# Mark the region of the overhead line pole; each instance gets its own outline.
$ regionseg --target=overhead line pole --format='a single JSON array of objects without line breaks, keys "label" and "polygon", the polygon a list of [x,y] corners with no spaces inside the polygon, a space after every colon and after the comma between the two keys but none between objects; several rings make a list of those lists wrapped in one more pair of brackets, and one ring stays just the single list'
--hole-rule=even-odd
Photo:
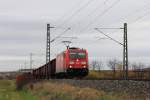
[{"label": "overhead line pole", "polygon": [[[47,24],[47,40],[46,53],[46,63],[49,63],[45,70],[46,70],[46,73],[48,80],[51,75],[51,72],[50,59],[50,41],[51,43],[50,36],[50,29],[55,27],[51,27],[50,24]],[[47,73],[49,73],[50,71],[50,74]]]},{"label": "overhead line pole", "polygon": [[[96,30],[102,34],[104,35],[111,40],[112,40],[117,43],[123,46],[123,78],[127,80],[128,78],[128,45],[127,32],[127,23],[124,23],[124,27],[122,28],[95,28],[95,30]],[[97,29],[123,29],[124,30],[123,39],[123,43],[121,43],[118,41],[112,38],[106,34],[99,30]]]},{"label": "overhead line pole", "polygon": [[51,30],[49,29],[54,28],[56,28],[49,25],[51,24],[47,24],[47,35],[46,48],[46,64],[47,64],[49,65],[45,67],[46,78],[49,79],[51,76],[51,69],[50,60],[50,56],[51,50],[50,52],[51,47],[50,49],[51,45],[51,43],[55,41],[57,39],[61,37],[61,35],[65,34],[67,31],[71,29],[72,28],[67,28],[64,32],[60,34],[53,39],[51,41],[51,36],[50,32]]},{"label": "overhead line pole", "polygon": [[124,76],[127,80],[128,78],[128,46],[127,33],[127,23],[124,23],[124,39],[123,52],[123,67],[125,71],[124,74],[126,76]]},{"label": "overhead line pole", "polygon": [[46,53],[46,62],[47,64],[50,60],[50,41],[51,43],[50,36],[50,30],[51,28],[55,28],[56,27],[51,27],[50,24],[47,24],[47,40]]}]

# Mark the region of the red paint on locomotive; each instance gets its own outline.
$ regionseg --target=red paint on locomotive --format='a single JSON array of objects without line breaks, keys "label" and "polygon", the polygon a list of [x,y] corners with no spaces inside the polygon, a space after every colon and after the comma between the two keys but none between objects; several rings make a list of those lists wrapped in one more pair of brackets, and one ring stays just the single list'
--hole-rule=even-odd
[{"label": "red paint on locomotive", "polygon": [[56,61],[56,73],[67,73],[69,75],[76,75],[74,76],[78,75],[85,76],[88,74],[88,54],[86,50],[84,49],[74,48],[71,48],[67,49],[67,50],[63,52],[58,55],[57,54]]}]

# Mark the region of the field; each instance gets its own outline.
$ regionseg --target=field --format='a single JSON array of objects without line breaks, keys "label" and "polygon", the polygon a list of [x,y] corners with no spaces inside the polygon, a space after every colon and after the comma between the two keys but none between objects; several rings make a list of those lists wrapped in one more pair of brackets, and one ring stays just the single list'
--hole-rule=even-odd
[{"label": "field", "polygon": [[[0,80],[0,100],[150,100],[150,82],[148,81],[136,81],[116,80],[93,80],[96,79],[100,79],[104,77],[104,76],[108,76],[113,78],[113,73],[111,72],[105,72],[91,71],[88,76],[84,79],[83,80],[73,79],[61,79],[45,80],[41,80],[34,82],[32,82],[24,86],[22,90],[16,90],[16,87],[15,80]],[[117,77],[120,73],[117,73],[116,76]]]},{"label": "field", "polygon": [[[107,71],[103,70],[101,71],[90,71],[88,76],[84,78],[89,79],[122,79],[123,77],[123,72],[116,70],[115,73],[111,70],[105,70]],[[128,77],[129,79],[142,80],[150,80],[150,71],[144,71],[146,72],[142,71],[135,71],[137,72],[133,71],[128,71]]]},{"label": "field", "polygon": [[31,84],[29,84],[22,89],[23,90],[17,91],[15,87],[15,82],[11,80],[0,80],[0,100],[126,100],[128,99],[133,100],[135,99],[130,99],[130,97],[126,95],[121,95],[109,94],[103,91],[88,87],[80,88],[82,87],[74,86],[69,84],[63,83],[62,84],[58,82],[59,83],[56,83],[49,81],[35,82],[37,83],[32,84],[33,86],[31,89]]},{"label": "field", "polygon": [[110,93],[104,92],[104,91],[89,87],[82,87],[69,84],[66,82],[62,82],[65,81],[73,81],[71,80],[55,80],[57,82],[54,82],[54,80],[50,80],[51,81],[46,81],[38,82],[33,85],[33,88],[29,88],[32,86],[30,86],[31,84],[27,86],[28,90],[34,94],[32,95],[36,95],[40,100],[143,100],[145,99],[132,98],[129,96],[125,94],[120,94]]},{"label": "field", "polygon": [[0,100],[36,100],[36,98],[35,97],[30,94],[32,93],[28,93],[30,92],[24,90],[20,91],[18,91],[16,90],[15,81],[9,80],[0,80]]}]

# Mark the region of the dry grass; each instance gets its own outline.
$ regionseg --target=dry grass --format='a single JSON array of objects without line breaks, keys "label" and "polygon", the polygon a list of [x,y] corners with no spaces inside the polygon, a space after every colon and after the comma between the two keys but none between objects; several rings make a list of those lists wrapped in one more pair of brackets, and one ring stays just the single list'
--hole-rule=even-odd
[{"label": "dry grass", "polygon": [[39,82],[34,84],[33,89],[30,89],[30,85],[27,86],[27,87],[32,93],[34,95],[38,98],[40,99],[38,100],[130,100],[130,98],[128,96],[124,95],[120,96],[107,94],[103,91],[100,91],[96,89],[90,88],[86,87],[88,88],[81,88],[73,86],[68,84],[62,83],[51,83],[48,81],[42,81],[44,82]]},{"label": "dry grass", "polygon": [[[112,70],[111,72],[110,70],[108,71],[90,71],[87,77],[84,78],[91,79],[100,79],[109,78],[109,79],[113,78],[114,80],[114,78],[119,79],[123,78],[123,73],[120,71],[116,71],[115,76]],[[143,79],[150,79],[149,75],[150,77],[150,73],[148,72],[143,73],[142,77],[141,78],[141,73],[136,73],[132,71],[130,71],[128,73],[128,77],[130,78],[132,78],[136,79],[134,78]]]},{"label": "dry grass", "polygon": [[112,78],[113,78],[113,72],[109,71],[90,71],[87,77],[85,78],[90,79],[96,79],[109,78],[107,77]]},{"label": "dry grass", "polygon": [[62,98],[66,100],[98,100],[101,95],[102,97],[105,93],[103,91],[99,91],[94,89],[88,88],[82,88],[76,87],[66,84],[59,84],[47,82],[40,82],[35,84],[34,85],[34,90],[33,88],[32,93],[40,98],[40,100],[62,100]]}]

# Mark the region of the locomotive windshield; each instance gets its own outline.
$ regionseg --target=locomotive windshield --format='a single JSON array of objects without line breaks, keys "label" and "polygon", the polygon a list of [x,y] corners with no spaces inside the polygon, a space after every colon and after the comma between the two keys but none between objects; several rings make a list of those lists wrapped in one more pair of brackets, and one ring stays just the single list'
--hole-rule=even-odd
[{"label": "locomotive windshield", "polygon": [[86,54],[84,53],[79,53],[71,52],[70,54],[70,58],[75,59],[73,58],[77,58],[81,59],[86,58]]}]

